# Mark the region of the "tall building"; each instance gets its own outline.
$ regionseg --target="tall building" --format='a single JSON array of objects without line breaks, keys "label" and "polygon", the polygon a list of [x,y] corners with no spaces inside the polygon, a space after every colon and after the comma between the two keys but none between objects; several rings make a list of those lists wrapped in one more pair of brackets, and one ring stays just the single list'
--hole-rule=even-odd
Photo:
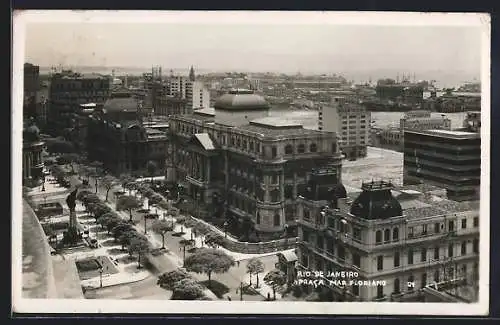
[{"label": "tall building", "polygon": [[186,86],[186,98],[188,109],[193,110],[201,109],[210,107],[210,92],[201,81],[189,81]]},{"label": "tall building", "polygon": [[475,200],[479,198],[480,190],[481,160],[481,141],[480,134],[475,132],[454,131],[448,130],[427,130],[423,131],[405,130],[404,137],[404,156],[403,179],[404,184],[416,184],[424,182],[447,189],[448,198],[459,201],[470,200]]},{"label": "tall building", "polygon": [[56,134],[60,134],[65,129],[73,127],[74,116],[80,108],[80,104],[93,103],[102,104],[108,99],[110,92],[111,81],[109,77],[94,74],[88,75],[84,75],[70,71],[63,71],[63,72],[52,75],[50,83],[49,96],[49,104],[48,117],[49,129]]},{"label": "tall building", "polygon": [[25,118],[36,117],[37,115],[38,92],[40,88],[39,71],[39,66],[28,63],[24,63],[24,76],[23,87],[24,91],[23,110],[23,115]]},{"label": "tall building", "polygon": [[332,292],[332,300],[373,301],[414,301],[422,298],[422,288],[429,286],[447,289],[466,300],[477,302],[479,266],[479,202],[456,202],[436,197],[430,192],[423,192],[411,187],[395,189],[390,182],[374,181],[362,184],[362,192],[318,200],[301,197],[298,210],[299,226],[298,271],[323,271],[326,289]]},{"label": "tall building", "polygon": [[360,157],[365,157],[367,153],[367,148],[370,138],[370,129],[371,113],[361,105],[354,103],[348,102],[342,97],[334,97],[331,105],[327,106],[320,105],[318,111],[318,129],[331,132],[335,132],[339,136],[339,140],[340,149],[345,156],[349,159],[356,159]]},{"label": "tall building", "polygon": [[234,90],[222,96],[216,101],[214,110],[200,110],[191,115],[178,115],[171,118],[169,128],[172,142],[167,159],[167,179],[171,182],[181,184],[186,190],[187,198],[203,208],[193,213],[202,213],[202,209],[210,209],[222,202],[225,213],[217,212],[209,214],[216,218],[226,220],[234,227],[250,222],[261,238],[268,236],[281,236],[283,232],[295,230],[295,212],[298,193],[304,190],[307,186],[311,170],[315,167],[329,166],[339,176],[341,156],[338,151],[335,133],[305,129],[299,124],[268,117],[270,107],[264,98],[248,90]]}]

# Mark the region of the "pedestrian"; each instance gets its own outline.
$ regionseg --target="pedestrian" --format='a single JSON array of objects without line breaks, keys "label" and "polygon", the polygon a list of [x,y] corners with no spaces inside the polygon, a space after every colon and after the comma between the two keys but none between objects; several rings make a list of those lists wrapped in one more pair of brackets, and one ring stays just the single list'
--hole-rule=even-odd
[{"label": "pedestrian", "polygon": [[227,296],[228,301],[232,301],[231,297],[229,296]]},{"label": "pedestrian", "polygon": [[267,296],[267,300],[270,301],[271,299],[270,293],[268,291]]},{"label": "pedestrian", "polygon": [[238,268],[240,265],[240,261],[238,259],[237,264]]}]

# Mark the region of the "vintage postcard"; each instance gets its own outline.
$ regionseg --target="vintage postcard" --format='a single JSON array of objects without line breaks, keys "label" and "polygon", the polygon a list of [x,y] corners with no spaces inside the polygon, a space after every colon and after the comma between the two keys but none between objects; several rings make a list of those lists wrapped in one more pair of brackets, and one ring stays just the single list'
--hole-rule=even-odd
[{"label": "vintage postcard", "polygon": [[490,19],[487,14],[370,12],[249,12],[19,11],[14,13],[13,100],[13,265],[12,291],[14,312],[47,313],[317,314],[486,315],[489,301]]}]

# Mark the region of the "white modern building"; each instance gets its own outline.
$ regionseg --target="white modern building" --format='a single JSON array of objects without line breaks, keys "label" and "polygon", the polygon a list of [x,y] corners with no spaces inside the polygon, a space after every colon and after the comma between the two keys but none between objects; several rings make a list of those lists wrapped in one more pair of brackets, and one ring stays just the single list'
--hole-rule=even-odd
[{"label": "white modern building", "polygon": [[318,128],[323,131],[334,132],[339,135],[339,141],[340,149],[348,159],[353,159],[366,156],[366,149],[369,143],[370,137],[370,127],[371,113],[367,111],[364,107],[358,104],[347,102],[344,97],[334,97],[330,106],[320,105],[318,109]]}]

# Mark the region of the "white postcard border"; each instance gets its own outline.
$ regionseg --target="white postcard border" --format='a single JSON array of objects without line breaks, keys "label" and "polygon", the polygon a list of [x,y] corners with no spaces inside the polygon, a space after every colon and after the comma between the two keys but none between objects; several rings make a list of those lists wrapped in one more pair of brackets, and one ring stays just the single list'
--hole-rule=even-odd
[{"label": "white postcard border", "polygon": [[[247,11],[229,12],[206,12],[202,11],[168,12],[126,11],[22,11],[14,13],[13,24],[13,55],[12,162],[13,169],[12,178],[12,281],[13,311],[27,313],[141,313],[164,314],[172,313],[187,314],[312,314],[326,315],[330,314],[415,315],[455,315],[459,316],[486,315],[489,309],[490,275],[489,261],[490,241],[490,95],[490,18],[488,14],[454,13],[351,12],[251,12]],[[119,23],[147,23],[160,22],[176,24],[196,23],[239,24],[312,24],[418,26],[482,26],[482,59],[481,66],[482,102],[481,155],[480,248],[480,287],[479,302],[470,304],[458,303],[429,303],[351,302],[347,303],[331,302],[282,302],[198,301],[86,300],[56,299],[26,299],[21,297],[22,287],[22,184],[21,178],[23,77],[25,25],[32,22]]]}]

